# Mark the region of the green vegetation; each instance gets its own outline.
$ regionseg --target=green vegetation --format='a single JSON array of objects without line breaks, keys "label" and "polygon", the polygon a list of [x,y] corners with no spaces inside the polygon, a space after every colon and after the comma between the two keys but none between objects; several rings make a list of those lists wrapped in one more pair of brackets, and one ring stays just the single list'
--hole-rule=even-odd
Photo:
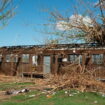
[{"label": "green vegetation", "polygon": [[[45,96],[47,95],[42,94],[37,96],[39,93],[38,91],[30,91],[32,92],[16,95],[18,96],[12,96],[10,99],[0,102],[0,105],[105,105],[105,97],[102,97],[100,94],[89,92],[75,94],[72,96],[68,96],[68,94],[65,94],[65,91],[59,91],[54,95],[53,95],[49,98]],[[72,94],[73,94],[73,92],[69,92]],[[36,96],[35,96],[32,95],[36,95]],[[33,97],[32,97],[30,96],[34,96]]]},{"label": "green vegetation", "polygon": [[0,83],[0,90],[4,90],[3,91],[10,89],[18,89],[25,88],[25,86],[33,85],[35,83],[31,82],[23,82],[19,83],[16,82],[12,83]]},{"label": "green vegetation", "polygon": [[[4,97],[3,99],[1,95],[0,98],[0,105],[105,105],[105,97],[98,93],[90,92],[84,92],[84,93],[74,90],[67,91],[65,90],[59,91],[54,94],[50,94],[48,98],[48,94],[46,93],[41,92],[41,91],[34,90],[26,93],[18,93],[20,94],[13,96],[9,96],[9,98],[6,94],[6,97],[4,94],[3,98]],[[24,88],[36,85],[32,82],[24,82],[22,83],[0,83],[0,91],[4,91],[10,89],[17,89]]]}]

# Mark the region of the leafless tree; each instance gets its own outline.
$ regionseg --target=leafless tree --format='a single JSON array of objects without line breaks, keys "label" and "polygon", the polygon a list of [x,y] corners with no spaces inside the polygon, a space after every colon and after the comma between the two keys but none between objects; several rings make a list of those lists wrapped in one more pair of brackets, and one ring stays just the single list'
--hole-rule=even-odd
[{"label": "leafless tree", "polygon": [[16,7],[15,3],[14,5],[14,0],[0,0],[0,25],[1,27],[6,25],[9,19],[14,16],[15,13],[14,10]]},{"label": "leafless tree", "polygon": [[[77,0],[80,4],[81,2],[81,6],[85,6],[85,8],[84,8],[86,12],[84,16],[83,13],[80,13],[77,6],[76,11],[72,16],[66,17],[68,16],[64,16],[58,11],[51,11],[49,12],[51,16],[50,21],[51,19],[50,23],[49,23],[44,26],[52,27],[52,30],[46,33],[54,35],[55,41],[57,38],[59,42],[62,43],[64,39],[66,39],[66,43],[69,42],[70,44],[71,40],[73,42],[77,42],[77,41],[81,42],[96,43],[105,44],[105,15],[104,17],[105,11],[105,0],[98,0],[97,3],[91,4],[93,3],[83,2],[83,0]],[[86,6],[89,5],[90,3],[91,8]]]}]

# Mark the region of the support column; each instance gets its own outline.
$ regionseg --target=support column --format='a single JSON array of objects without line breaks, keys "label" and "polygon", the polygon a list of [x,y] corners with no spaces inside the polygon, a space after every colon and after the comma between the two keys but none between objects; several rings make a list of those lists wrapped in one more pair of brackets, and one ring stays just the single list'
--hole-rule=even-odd
[{"label": "support column", "polygon": [[103,55],[103,64],[105,67],[105,52]]},{"label": "support column", "polygon": [[58,64],[59,66],[58,61],[58,55],[55,55],[55,68],[54,66],[55,70],[54,68],[54,74],[57,74],[58,72]]}]

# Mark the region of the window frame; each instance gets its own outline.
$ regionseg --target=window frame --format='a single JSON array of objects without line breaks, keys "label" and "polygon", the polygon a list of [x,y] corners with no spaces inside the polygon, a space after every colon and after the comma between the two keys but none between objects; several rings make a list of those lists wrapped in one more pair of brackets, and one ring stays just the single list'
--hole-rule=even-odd
[{"label": "window frame", "polygon": [[11,57],[12,55],[11,54],[7,54],[5,57],[5,62],[7,63],[11,62]]},{"label": "window frame", "polygon": [[[68,54],[68,61],[72,63],[78,63],[82,64],[82,54]],[[79,59],[77,59],[78,58],[80,57],[80,62]],[[76,62],[76,58],[77,60]]]},{"label": "window frame", "polygon": [[30,54],[22,54],[22,63],[29,63],[30,61]]},{"label": "window frame", "polygon": [[92,63],[95,64],[100,65],[104,63],[104,54],[92,54]]}]

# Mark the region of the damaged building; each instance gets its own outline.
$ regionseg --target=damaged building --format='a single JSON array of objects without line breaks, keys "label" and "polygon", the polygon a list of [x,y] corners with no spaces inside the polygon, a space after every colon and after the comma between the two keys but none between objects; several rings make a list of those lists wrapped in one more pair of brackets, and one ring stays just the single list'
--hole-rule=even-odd
[{"label": "damaged building", "polygon": [[82,71],[82,69],[87,67],[90,70],[94,69],[94,70],[98,69],[97,70],[99,77],[101,74],[104,78],[105,76],[105,46],[100,45],[92,43],[93,44],[84,43],[86,44],[66,44],[48,45],[41,45],[23,46],[11,46],[1,47],[0,50],[0,73],[3,73],[7,75],[13,75],[11,76],[20,75],[18,76],[27,75],[35,75],[54,74],[59,74],[62,68],[68,65],[73,64],[80,65],[81,69]]}]

